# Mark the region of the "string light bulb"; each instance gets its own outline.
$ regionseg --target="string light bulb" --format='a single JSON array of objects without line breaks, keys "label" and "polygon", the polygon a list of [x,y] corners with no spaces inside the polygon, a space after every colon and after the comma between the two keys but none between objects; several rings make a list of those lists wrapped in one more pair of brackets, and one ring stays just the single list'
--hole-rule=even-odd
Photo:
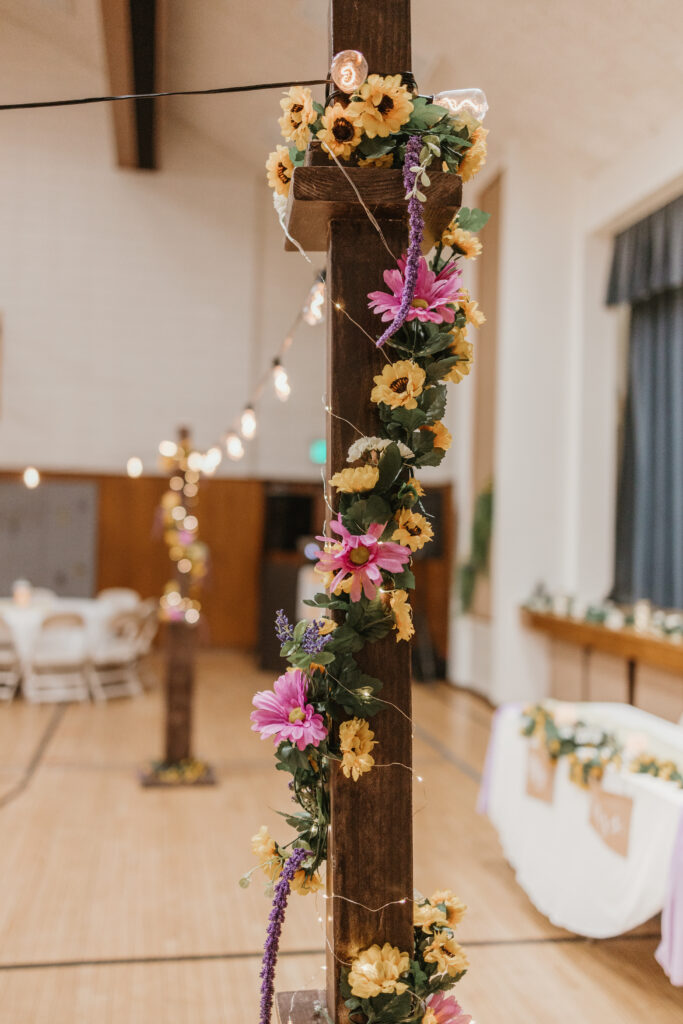
[{"label": "string light bulb", "polygon": [[177,454],[178,448],[177,444],[175,442],[168,440],[164,440],[159,445],[158,450],[160,455],[167,458],[172,458]]},{"label": "string light bulb", "polygon": [[456,117],[465,113],[470,115],[479,121],[483,121],[489,108],[486,96],[482,89],[475,88],[448,90],[437,93],[433,98],[433,103],[447,109],[451,115]]},{"label": "string light bulb", "polygon": [[242,436],[245,440],[251,440],[255,437],[257,426],[257,421],[255,411],[252,405],[247,405],[243,410],[240,421],[240,429]]},{"label": "string light bulb", "polygon": [[344,50],[333,56],[330,72],[331,77],[337,87],[343,92],[350,95],[357,91],[367,78],[368,74],[368,64],[362,52],[355,50]]},{"label": "string light bulb", "polygon": [[205,454],[203,458],[203,472],[209,475],[213,474],[220,464],[222,460],[222,452],[220,448],[216,446],[212,446]]},{"label": "string light bulb", "polygon": [[238,461],[244,456],[245,452],[241,438],[236,432],[232,431],[227,434],[225,444],[227,456],[234,461]]},{"label": "string light bulb", "polygon": [[302,311],[302,315],[305,322],[311,326],[315,326],[323,320],[324,312],[325,290],[325,272],[321,271],[310,290],[305,304]]},{"label": "string light bulb", "polygon": [[41,480],[39,471],[34,466],[29,466],[24,470],[23,477],[23,482],[28,489],[35,489],[40,484]]},{"label": "string light bulb", "polygon": [[143,471],[143,465],[142,461],[139,457],[133,456],[127,460],[126,468],[127,474],[130,478],[137,478],[141,476]]},{"label": "string light bulb", "polygon": [[276,394],[279,399],[284,402],[290,397],[291,389],[287,373],[279,359],[277,357],[273,362],[273,381]]}]

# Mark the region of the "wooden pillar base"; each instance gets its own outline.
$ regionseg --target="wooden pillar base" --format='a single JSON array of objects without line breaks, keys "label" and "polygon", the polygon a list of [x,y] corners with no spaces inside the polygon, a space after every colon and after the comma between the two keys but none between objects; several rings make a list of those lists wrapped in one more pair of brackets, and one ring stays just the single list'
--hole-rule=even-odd
[{"label": "wooden pillar base", "polygon": [[277,994],[275,1000],[278,1024],[324,1024],[329,1020],[325,1011],[325,992],[321,990],[303,990],[294,992],[285,992]]}]

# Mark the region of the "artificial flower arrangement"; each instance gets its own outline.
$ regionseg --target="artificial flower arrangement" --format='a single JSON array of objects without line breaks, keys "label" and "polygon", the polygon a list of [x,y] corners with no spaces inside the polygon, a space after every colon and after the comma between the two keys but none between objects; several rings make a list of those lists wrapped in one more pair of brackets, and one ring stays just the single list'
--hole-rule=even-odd
[{"label": "artificial flower arrangement", "polygon": [[[322,888],[320,869],[327,856],[330,772],[339,770],[356,785],[374,768],[378,745],[369,720],[382,709],[382,681],[363,672],[356,659],[360,649],[393,633],[397,642],[408,642],[414,633],[408,592],[416,583],[410,567],[412,556],[433,538],[433,530],[421,501],[425,491],[415,471],[440,464],[453,439],[443,422],[448,384],[461,382],[470,372],[474,352],[467,328],[480,326],[486,319],[462,284],[461,260],[477,258],[482,247],[475,233],[489,220],[482,211],[461,209],[427,256],[422,254],[423,210],[432,162],[467,179],[485,163],[487,132],[467,114],[457,117],[422,97],[414,97],[396,76],[370,76],[356,94],[325,109],[313,102],[309,90],[295,86],[282,101],[281,128],[291,147],[280,147],[268,158],[268,176],[277,196],[286,197],[294,167],[303,162],[305,146],[315,137],[331,157],[376,166],[402,166],[410,222],[407,253],[383,275],[386,289],[369,291],[368,306],[379,318],[377,346],[393,350],[368,397],[379,413],[379,436],[362,436],[349,447],[347,465],[333,474],[329,483],[337,491],[337,514],[329,524],[330,534],[321,537],[317,568],[323,588],[311,602],[321,617],[292,624],[279,612],[275,627],[288,668],[271,690],[255,694],[251,728],[275,742],[276,768],[292,776],[289,786],[297,811],[284,817],[297,835],[283,846],[262,826],[251,846],[274,894],[261,975],[261,1024],[270,1020],[279,936],[289,892],[310,893]],[[453,934],[465,908],[452,894],[443,891],[429,900],[415,900],[415,949],[402,951],[387,944],[360,951],[341,976],[348,1007],[354,1022],[446,1024],[469,1024],[455,1000],[442,994],[462,977],[468,963]],[[240,882],[249,885],[251,871]]]},{"label": "artificial flower arrangement", "polygon": [[565,716],[542,704],[538,704],[524,709],[522,720],[522,734],[530,738],[535,737],[544,745],[549,757],[553,760],[568,757],[570,780],[582,788],[588,788],[591,782],[599,782],[610,764],[619,770],[625,760],[629,770],[639,774],[645,774],[674,783],[683,788],[683,773],[672,760],[658,758],[652,753],[628,751],[629,743],[620,743],[616,736],[598,727],[589,725],[570,715],[571,720],[565,720]]},{"label": "artificial flower arrangement", "polygon": [[488,130],[466,110],[456,117],[424,96],[415,96],[399,75],[381,76],[373,73],[352,96],[338,95],[325,107],[314,101],[309,88],[293,86],[281,101],[282,115],[279,120],[282,135],[288,145],[280,145],[269,155],[266,165],[268,182],[278,196],[287,197],[294,168],[303,165],[308,144],[316,139],[331,160],[335,158],[367,167],[403,167],[408,139],[418,133],[437,147],[442,169],[459,173],[463,181],[469,181],[486,162]]},{"label": "artificial flower arrangement", "polygon": [[169,556],[177,571],[175,579],[168,581],[160,601],[159,615],[163,622],[183,622],[195,626],[199,619],[201,606],[199,596],[201,584],[208,572],[208,546],[198,538],[198,519],[195,513],[197,509],[200,471],[192,466],[192,446],[189,438],[183,436],[178,443],[172,456],[163,456],[160,461],[162,469],[170,473],[169,487],[162,497],[160,505],[160,521]]}]

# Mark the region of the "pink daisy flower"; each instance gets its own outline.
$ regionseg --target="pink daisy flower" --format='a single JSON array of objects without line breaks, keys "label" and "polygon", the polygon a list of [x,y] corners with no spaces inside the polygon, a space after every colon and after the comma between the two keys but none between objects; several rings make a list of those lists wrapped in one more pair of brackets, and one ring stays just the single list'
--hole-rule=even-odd
[{"label": "pink daisy flower", "polygon": [[[426,258],[420,257],[414,294],[410,308],[407,313],[406,320],[418,319],[423,322],[445,323],[453,323],[455,315],[454,305],[457,301],[460,292],[461,270],[452,262],[437,274],[428,269]],[[385,284],[391,289],[390,293],[379,291],[369,293],[369,306],[377,314],[381,313],[383,322],[392,321],[400,311],[405,283],[406,258],[402,257],[398,261],[398,269],[386,270],[383,275]]]},{"label": "pink daisy flower", "polygon": [[300,670],[296,669],[279,676],[274,685],[274,691],[261,691],[255,694],[253,702],[257,710],[251,713],[252,730],[260,732],[262,740],[272,735],[276,744],[289,740],[302,751],[309,745],[316,747],[327,735],[328,731],[324,725],[322,716],[316,712],[313,706],[307,702],[308,682],[305,675]]},{"label": "pink daisy flower", "polygon": [[464,1014],[459,1004],[453,996],[446,996],[444,993],[440,992],[431,996],[427,1003],[428,1008],[431,1010],[436,1020],[437,1024],[471,1024],[472,1018],[470,1015]]},{"label": "pink daisy flower", "polygon": [[[335,550],[317,552],[318,567],[321,572],[334,572],[335,576],[328,587],[331,594],[347,576],[353,577],[350,592],[351,601],[360,601],[361,590],[369,600],[376,598],[378,586],[382,583],[381,568],[394,574],[403,571],[411,556],[410,549],[393,542],[383,542],[379,540],[387,524],[372,524],[365,535],[352,535],[343,525],[339,515],[338,520],[330,522],[331,529],[341,537],[341,547]],[[329,538],[320,535],[319,541],[328,542]]]}]

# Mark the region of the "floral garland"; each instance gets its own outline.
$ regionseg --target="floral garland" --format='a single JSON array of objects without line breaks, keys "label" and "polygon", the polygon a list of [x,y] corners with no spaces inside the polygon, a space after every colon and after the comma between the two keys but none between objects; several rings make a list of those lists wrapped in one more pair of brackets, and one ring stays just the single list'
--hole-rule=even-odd
[{"label": "floral garland", "polygon": [[176,571],[176,578],[168,581],[160,601],[160,619],[167,622],[183,622],[193,626],[199,621],[201,606],[199,595],[202,583],[208,571],[208,547],[198,536],[199,525],[197,515],[200,474],[200,467],[194,460],[202,458],[193,449],[189,437],[182,437],[174,447],[174,454],[162,456],[161,467],[170,473],[169,488],[162,496],[160,510],[163,536]]},{"label": "floral garland", "polygon": [[683,772],[673,761],[661,759],[645,751],[628,758],[628,745],[621,744],[614,735],[598,727],[589,725],[579,720],[563,722],[560,717],[544,705],[538,704],[525,709],[522,716],[522,735],[539,738],[544,745],[549,757],[554,761],[564,756],[569,759],[569,779],[582,788],[588,788],[592,782],[601,781],[608,764],[620,768],[624,760],[628,760],[628,770],[640,774],[646,774],[672,782],[683,788]]},{"label": "floral garland", "polygon": [[[362,436],[349,447],[346,466],[333,474],[329,484],[337,490],[338,511],[321,543],[316,569],[324,589],[310,602],[321,618],[292,623],[279,611],[275,627],[288,668],[271,690],[255,694],[251,728],[275,742],[276,768],[292,775],[289,786],[297,811],[284,817],[297,835],[287,844],[276,843],[264,825],[252,839],[252,849],[278,900],[280,878],[292,876],[287,891],[314,892],[322,886],[319,870],[327,855],[330,772],[339,771],[357,784],[374,767],[376,742],[369,720],[383,708],[381,680],[364,673],[355,657],[364,646],[394,633],[396,642],[408,642],[414,633],[408,592],[416,583],[410,565],[413,554],[431,540],[434,533],[421,502],[424,492],[415,470],[440,464],[452,440],[444,424],[447,384],[460,382],[470,371],[474,354],[467,327],[479,327],[486,319],[461,283],[460,259],[474,259],[482,250],[475,233],[489,218],[479,210],[460,209],[427,258],[421,253],[423,191],[430,185],[427,169],[433,160],[467,180],[485,163],[487,132],[468,114],[456,120],[448,111],[410,93],[398,76],[370,76],[354,96],[324,108],[313,102],[309,90],[294,86],[281,102],[280,126],[291,147],[278,147],[267,162],[269,182],[281,198],[287,195],[294,167],[303,162],[305,148],[315,136],[332,158],[355,161],[364,166],[402,166],[411,220],[408,253],[382,275],[387,289],[368,293],[369,306],[388,326],[377,341],[396,353],[375,379],[369,400],[378,408],[381,436]],[[422,1022],[426,1024],[470,1024],[455,1000],[442,994],[463,976],[468,962],[453,933],[466,908],[449,892],[440,892],[429,900],[415,900],[415,949],[403,952],[387,944],[362,950],[342,972],[342,987],[353,1022]],[[263,982],[261,1023],[266,1024],[267,991]],[[273,959],[272,943],[266,942],[266,959]],[[247,886],[254,869],[240,881]]]}]

